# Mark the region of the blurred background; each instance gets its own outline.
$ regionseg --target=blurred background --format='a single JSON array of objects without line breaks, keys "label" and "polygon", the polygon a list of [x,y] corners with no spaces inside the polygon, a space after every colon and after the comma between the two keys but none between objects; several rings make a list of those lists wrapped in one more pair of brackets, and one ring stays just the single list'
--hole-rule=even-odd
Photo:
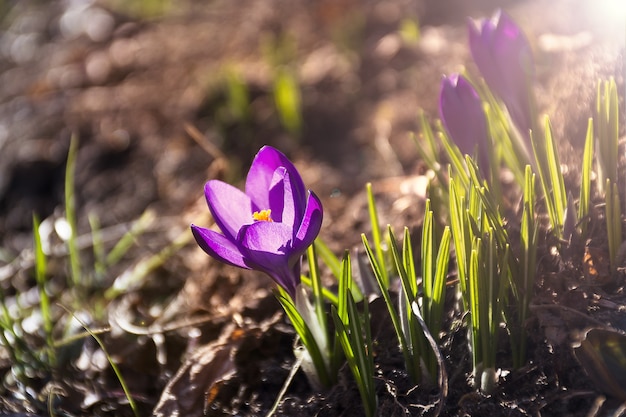
[{"label": "blurred background", "polygon": [[[27,243],[32,211],[45,218],[58,207],[62,193],[64,163],[72,133],[81,141],[76,181],[79,207],[99,214],[104,225],[134,218],[152,203],[177,212],[199,198],[202,184],[210,176],[239,175],[214,165],[212,173],[206,170],[222,151],[235,166],[246,165],[261,144],[273,144],[292,156],[317,163],[308,177],[325,193],[352,192],[367,180],[415,173],[420,167],[407,132],[416,131],[418,111],[423,108],[429,118],[435,119],[439,77],[469,63],[466,31],[467,17],[488,17],[499,7],[509,11],[526,31],[536,51],[541,108],[555,118],[557,133],[580,142],[598,76],[614,75],[622,81],[625,12],[620,2],[608,0],[386,0],[267,0],[261,1],[119,0],[3,0],[0,9],[0,246],[18,251]],[[568,127],[558,123],[564,113],[581,116],[569,119]]]},{"label": "blurred background", "polygon": [[[422,108],[429,119],[435,119],[440,76],[469,65],[466,30],[467,17],[489,17],[497,7],[507,10],[527,32],[535,49],[541,107],[557,121],[555,128],[570,141],[581,141],[597,78],[611,74],[622,80],[622,50],[626,35],[623,6],[618,1],[555,0],[266,0],[262,1],[80,0],[3,0],[0,7],[0,247],[19,250],[29,243],[32,211],[45,218],[59,206],[69,139],[73,133],[81,141],[76,179],[78,206],[86,212],[96,212],[105,226],[134,218],[152,203],[167,213],[177,213],[197,200],[207,177],[240,175],[260,145],[273,144],[294,158],[312,161],[307,180],[325,197],[359,190],[365,181],[419,172],[414,143],[407,136],[418,129],[417,116]],[[222,155],[229,159],[229,170],[212,163]],[[567,126],[557,122],[572,113]]]}]

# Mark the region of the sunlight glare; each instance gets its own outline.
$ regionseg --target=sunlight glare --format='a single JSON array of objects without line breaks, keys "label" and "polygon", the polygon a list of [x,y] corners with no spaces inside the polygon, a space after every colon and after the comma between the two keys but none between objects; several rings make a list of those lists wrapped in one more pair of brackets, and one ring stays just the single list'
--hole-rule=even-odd
[{"label": "sunlight glare", "polygon": [[593,3],[599,13],[608,19],[613,20],[620,20],[624,21],[626,18],[626,0],[600,0],[598,1],[594,1]]}]

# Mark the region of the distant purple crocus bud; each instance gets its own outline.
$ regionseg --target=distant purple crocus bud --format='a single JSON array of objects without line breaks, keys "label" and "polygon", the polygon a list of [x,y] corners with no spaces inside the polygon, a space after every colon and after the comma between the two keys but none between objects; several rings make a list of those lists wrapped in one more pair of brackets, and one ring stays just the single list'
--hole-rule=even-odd
[{"label": "distant purple crocus bud", "polygon": [[470,82],[460,74],[452,74],[442,79],[439,101],[439,116],[449,136],[463,154],[478,157],[478,164],[483,175],[488,175],[489,169],[487,142],[488,138],[488,132],[486,119],[481,98]]},{"label": "distant purple crocus bud", "polygon": [[495,95],[500,98],[507,108],[513,122],[525,139],[529,139],[529,131],[533,126],[532,84],[535,76],[532,52],[528,41],[521,30],[509,16],[502,11],[497,11],[492,18],[469,22],[469,43],[472,57],[486,82]]},{"label": "distant purple crocus bud", "polygon": [[206,253],[223,262],[242,268],[263,271],[295,299],[296,289],[300,282],[300,258],[317,236],[321,228],[323,213],[321,202],[316,195],[306,189],[297,169],[280,151],[266,145],[257,153],[248,173],[244,192],[224,182],[213,180],[206,183],[204,191],[209,209],[222,233],[191,224],[192,232],[198,244]]}]

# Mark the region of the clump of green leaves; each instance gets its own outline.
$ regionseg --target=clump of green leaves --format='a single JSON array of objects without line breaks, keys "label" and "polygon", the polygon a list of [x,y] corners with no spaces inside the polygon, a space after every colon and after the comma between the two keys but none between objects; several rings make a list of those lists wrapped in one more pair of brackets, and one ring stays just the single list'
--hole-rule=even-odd
[{"label": "clump of green leaves", "polygon": [[332,316],[336,329],[336,334],[361,396],[366,417],[375,417],[378,403],[374,381],[374,375],[373,348],[368,300],[363,301],[363,312],[359,311],[351,289],[353,282],[350,254],[346,251],[342,263],[342,271],[339,283],[338,302],[337,307],[332,306]]},{"label": "clump of green leaves", "polygon": [[599,82],[598,87],[596,110],[597,146],[596,156],[598,176],[597,182],[600,193],[604,193],[605,201],[605,214],[609,248],[609,259],[612,274],[616,271],[618,250],[622,242],[622,231],[621,210],[618,189],[617,170],[618,166],[619,114],[617,88],[613,78],[607,81]]},{"label": "clump of green leaves", "polygon": [[563,232],[564,218],[567,208],[567,197],[556,143],[553,137],[551,126],[548,118],[546,115],[544,126],[544,140],[537,139],[539,132],[531,132],[533,149],[545,200],[552,230],[556,237],[563,238]]}]

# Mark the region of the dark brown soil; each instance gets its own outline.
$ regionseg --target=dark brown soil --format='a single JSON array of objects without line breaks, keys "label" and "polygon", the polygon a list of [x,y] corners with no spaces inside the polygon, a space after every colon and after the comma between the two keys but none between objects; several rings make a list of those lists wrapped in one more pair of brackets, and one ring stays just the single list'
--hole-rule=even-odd
[{"label": "dark brown soil", "polygon": [[[577,182],[587,117],[592,116],[597,79],[614,76],[623,92],[623,26],[583,0],[392,0],[384,2],[357,0],[177,1],[167,13],[146,19],[103,2],[81,8],[72,2],[24,0],[0,3],[5,13],[0,34],[0,283],[10,306],[24,293],[36,293],[31,264],[23,261],[32,245],[32,214],[51,219],[62,217],[65,161],[72,133],[80,139],[75,183],[80,231],[89,233],[88,214],[97,215],[103,228],[118,236],[146,210],[157,217],[124,257],[89,287],[78,306],[65,294],[67,267],[63,256],[53,256],[49,272],[53,294],[93,328],[102,330],[103,342],[125,378],[143,416],[267,415],[294,365],[292,347],[295,336],[272,293],[268,277],[227,267],[208,258],[191,242],[188,224],[210,224],[201,189],[209,177],[239,183],[255,153],[265,143],[281,148],[295,163],[308,185],[322,198],[326,212],[322,236],[337,255],[360,244],[360,232],[369,232],[364,183],[372,181],[383,223],[418,231],[424,203],[424,169],[409,133],[418,131],[417,116],[420,108],[434,121],[440,77],[465,65],[474,73],[466,43],[466,16],[483,17],[503,6],[525,29],[534,47],[538,73],[537,93],[541,109],[551,116],[570,184]],[[513,371],[506,336],[500,349],[501,383],[491,397],[476,393],[470,382],[471,361],[462,319],[451,298],[442,346],[451,391],[442,403],[438,388],[415,386],[408,379],[380,299],[372,304],[372,313],[381,320],[375,332],[376,377],[380,416],[438,415],[447,416],[610,416],[621,404],[590,380],[574,357],[572,346],[584,329],[599,324],[625,330],[623,278],[588,273],[585,246],[591,247],[598,266],[607,249],[601,209],[593,213],[591,242],[573,242],[562,258],[551,253],[547,237],[540,253],[533,315],[527,324],[530,335],[527,365]],[[57,369],[30,374],[28,387],[19,386],[11,376],[11,359],[0,354],[0,415],[133,415],[118,382],[95,340],[87,337],[59,348]],[[336,387],[320,392],[312,389],[301,371],[295,374],[274,414],[285,416],[364,416],[358,391],[346,366]],[[282,128],[272,100],[272,61],[281,60],[297,74],[301,84],[303,127],[297,138]],[[119,278],[182,235],[189,241],[139,281],[121,285]],[[249,112],[244,118],[230,109],[223,75],[234,68],[249,91]],[[415,44],[402,39],[398,32],[404,18],[419,19],[422,39]],[[268,56],[266,45],[294,45],[282,58]],[[61,340],[68,318],[61,310],[58,334]],[[115,283],[124,289],[114,296],[102,296]],[[55,412],[47,412],[49,398]],[[92,257],[85,253],[84,268]]]}]

